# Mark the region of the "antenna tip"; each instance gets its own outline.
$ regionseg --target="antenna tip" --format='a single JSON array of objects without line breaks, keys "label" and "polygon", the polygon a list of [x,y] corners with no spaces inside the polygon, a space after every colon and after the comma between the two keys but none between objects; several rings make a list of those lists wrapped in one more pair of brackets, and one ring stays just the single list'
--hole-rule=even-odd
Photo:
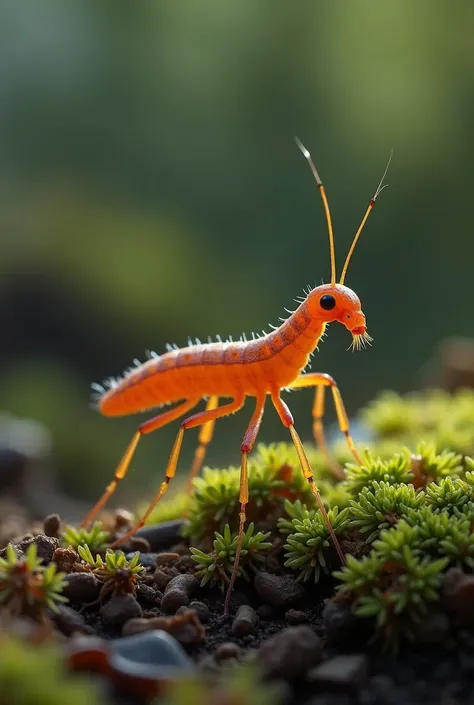
[{"label": "antenna tip", "polygon": [[306,159],[310,159],[310,153],[297,136],[295,136],[294,139],[296,144]]}]

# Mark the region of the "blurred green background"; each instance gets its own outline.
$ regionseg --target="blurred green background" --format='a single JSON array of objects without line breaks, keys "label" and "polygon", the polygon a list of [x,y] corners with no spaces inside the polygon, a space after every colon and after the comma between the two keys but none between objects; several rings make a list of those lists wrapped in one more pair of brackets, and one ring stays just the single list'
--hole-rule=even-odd
[{"label": "blurred green background", "polygon": [[[340,326],[333,325],[312,366],[337,378],[351,415],[381,388],[412,389],[438,341],[450,335],[474,335],[471,282],[474,238],[471,234],[474,132],[474,3],[397,0],[348,2],[173,0],[130,2],[4,0],[0,5],[0,408],[45,423],[52,433],[54,466],[62,490],[87,501],[108,481],[138,419],[103,419],[89,407],[90,383],[119,373],[147,349],[162,351],[166,341],[184,345],[188,336],[237,335],[274,324],[305,286],[329,279],[329,257],[324,213],[307,165],[292,140],[297,134],[312,152],[326,185],[335,224],[339,267],[393,147],[394,156],[388,182],[357,248],[346,282],[361,296],[374,346],[358,355],[347,352],[351,336]],[[147,491],[158,483],[177,428],[169,427],[143,441],[121,499]],[[210,465],[238,463],[240,442],[253,402],[242,413],[220,422],[208,458]],[[310,438],[312,392],[302,392],[289,398],[302,437]],[[260,437],[264,441],[287,439],[270,407]],[[180,467],[187,468],[196,442],[189,434]]]}]

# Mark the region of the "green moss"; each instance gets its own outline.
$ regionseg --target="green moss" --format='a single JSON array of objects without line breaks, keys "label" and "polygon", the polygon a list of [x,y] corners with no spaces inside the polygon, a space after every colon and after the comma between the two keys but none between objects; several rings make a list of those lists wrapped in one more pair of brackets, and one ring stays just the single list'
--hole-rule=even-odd
[{"label": "green moss", "polygon": [[[285,560],[284,566],[299,572],[297,580],[307,581],[312,577],[314,582],[318,582],[321,572],[329,573],[330,569],[330,556],[334,551],[328,529],[320,513],[306,512],[296,517],[291,520],[292,531],[287,537]],[[336,535],[340,535],[347,529],[349,522],[349,508],[343,509],[340,513],[336,507],[328,512],[329,521]]]},{"label": "green moss", "polygon": [[136,552],[130,560],[126,559],[125,554],[121,551],[114,551],[109,548],[105,554],[105,561],[98,553],[94,559],[88,545],[78,546],[78,552],[81,558],[93,569],[92,571],[104,585],[101,591],[101,600],[106,595],[114,595],[131,593],[135,594],[137,577],[144,571],[144,567],[139,563],[140,553]]},{"label": "green moss", "polygon": [[346,479],[344,484],[349,494],[356,498],[365,488],[373,487],[375,483],[383,482],[390,485],[401,484],[408,484],[411,480],[413,476],[411,470],[411,458],[408,449],[385,460],[380,457],[374,457],[370,451],[366,450],[363,455],[363,464],[360,466],[353,463],[346,464]]},{"label": "green moss", "polygon": [[[232,536],[230,527],[226,524],[223,534],[216,532],[212,551],[209,555],[192,546],[190,550],[198,566],[197,575],[201,576],[201,587],[208,583],[212,586],[218,584],[224,590],[232,573],[237,547],[237,534]],[[250,523],[243,537],[238,572],[238,576],[243,576],[247,581],[251,580],[248,569],[253,569],[264,560],[263,552],[271,548],[272,544],[266,541],[271,533],[254,532],[254,524]]]},{"label": "green moss", "polygon": [[31,644],[7,634],[1,634],[0,639],[0,702],[10,705],[66,705],[100,705],[103,701],[99,694],[86,677],[73,676],[66,671],[62,655],[56,646]]},{"label": "green moss", "polygon": [[87,545],[91,551],[95,552],[104,550],[111,538],[110,534],[103,530],[101,521],[95,521],[89,529],[83,528],[76,528],[72,526],[66,526],[61,538],[61,542],[64,547],[71,547],[76,550],[81,545]]},{"label": "green moss", "polygon": [[46,566],[41,565],[41,559],[37,558],[37,544],[31,543],[24,558],[19,558],[11,544],[6,547],[6,559],[0,558],[0,604],[5,606],[12,614],[29,616],[34,619],[42,620],[46,607],[56,611],[58,604],[68,601],[61,593],[65,585],[64,580],[65,574],[57,572],[56,566],[53,562]]},{"label": "green moss", "polygon": [[359,561],[347,555],[347,566],[333,574],[343,583],[339,587],[340,591],[348,593],[353,600],[356,614],[362,617],[375,618],[376,632],[385,645],[397,650],[401,638],[415,639],[417,627],[428,612],[430,604],[438,601],[444,572],[449,560],[444,558],[433,561],[427,557],[422,558],[416,555],[409,546],[401,546],[399,557],[387,561],[375,551],[369,556]]},{"label": "green moss", "polygon": [[349,524],[351,528],[358,528],[362,534],[369,534],[366,540],[369,543],[379,536],[380,531],[396,524],[400,518],[406,515],[409,509],[418,509],[426,502],[423,493],[417,493],[412,485],[391,485],[386,482],[373,481],[372,485],[363,489],[360,493],[357,500],[351,500],[350,506],[351,516]]}]

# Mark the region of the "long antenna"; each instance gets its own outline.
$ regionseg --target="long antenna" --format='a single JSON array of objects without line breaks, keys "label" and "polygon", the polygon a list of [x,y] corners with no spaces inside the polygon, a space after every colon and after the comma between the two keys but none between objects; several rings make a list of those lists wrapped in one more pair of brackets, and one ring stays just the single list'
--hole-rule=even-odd
[{"label": "long antenna", "polygon": [[339,283],[343,285],[348,267],[350,261],[360,235],[370,214],[374,207],[377,198],[383,190],[388,184],[383,184],[391,162],[393,154],[393,150],[391,150],[387,165],[374,195],[370,201],[361,223],[355,235],[346,258],[342,271]]},{"label": "long antenna", "polygon": [[331,216],[327,198],[323,184],[316,168],[311,158],[310,152],[305,147],[299,139],[295,137],[295,141],[301,152],[308,162],[314,177],[323,202],[328,228],[330,252],[331,270],[331,286],[335,286],[336,282],[336,271],[335,252],[334,237]]}]

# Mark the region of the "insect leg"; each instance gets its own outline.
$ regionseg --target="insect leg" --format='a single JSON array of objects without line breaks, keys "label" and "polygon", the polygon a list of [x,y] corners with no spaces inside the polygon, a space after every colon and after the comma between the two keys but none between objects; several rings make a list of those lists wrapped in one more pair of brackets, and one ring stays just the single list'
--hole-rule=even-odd
[{"label": "insect leg", "polygon": [[313,405],[313,430],[316,442],[320,445],[321,449],[330,460],[330,466],[338,479],[344,479],[343,471],[339,467],[335,465],[330,455],[328,450],[323,428],[322,419],[324,412],[324,397],[325,387],[330,387],[332,392],[339,427],[341,432],[345,435],[349,449],[360,466],[362,462],[350,432],[349,421],[339,389],[335,381],[330,375],[323,373],[309,373],[299,377],[288,387],[292,389],[307,387],[316,387],[314,404]]},{"label": "insect leg", "polygon": [[171,451],[165,474],[165,478],[156,494],[145,513],[137,523],[123,536],[112,545],[113,548],[121,544],[137,532],[142,527],[153,510],[167,490],[171,479],[175,476],[185,430],[205,424],[207,422],[232,414],[238,410],[244,405],[245,396],[240,396],[224,406],[213,409],[208,409],[197,413],[187,418],[182,422]]},{"label": "insect leg", "polygon": [[[204,424],[200,430],[198,438],[199,444],[195,452],[187,483],[187,491],[188,497],[191,493],[193,480],[199,473],[203,463],[208,446],[212,439],[214,431],[216,419],[214,418]],[[206,410],[212,410],[217,408],[218,404],[218,396],[211,396],[207,403]]]},{"label": "insect leg", "polygon": [[252,416],[241,445],[241,463],[240,486],[240,502],[239,527],[236,551],[232,574],[228,586],[224,606],[224,615],[228,614],[230,599],[235,581],[238,574],[238,569],[244,531],[246,512],[246,505],[248,502],[248,455],[252,449],[259,431],[263,415],[266,396],[257,397],[256,407]]},{"label": "insect leg", "polygon": [[342,564],[346,562],[337,538],[331,525],[318,488],[314,480],[314,475],[307,457],[302,443],[294,426],[294,421],[291,413],[287,405],[280,397],[279,391],[275,391],[272,395],[272,401],[279,416],[282,422],[289,430],[293,442],[295,446],[303,473],[309,484],[329,533]]},{"label": "insect leg", "polygon": [[102,496],[82,521],[81,527],[86,527],[92,522],[98,513],[103,507],[127,473],[135,451],[140,439],[143,434],[149,433],[158,429],[177,419],[191,409],[198,403],[198,399],[187,400],[175,407],[145,422],[139,426],[116,469],[113,481],[107,487]]}]

